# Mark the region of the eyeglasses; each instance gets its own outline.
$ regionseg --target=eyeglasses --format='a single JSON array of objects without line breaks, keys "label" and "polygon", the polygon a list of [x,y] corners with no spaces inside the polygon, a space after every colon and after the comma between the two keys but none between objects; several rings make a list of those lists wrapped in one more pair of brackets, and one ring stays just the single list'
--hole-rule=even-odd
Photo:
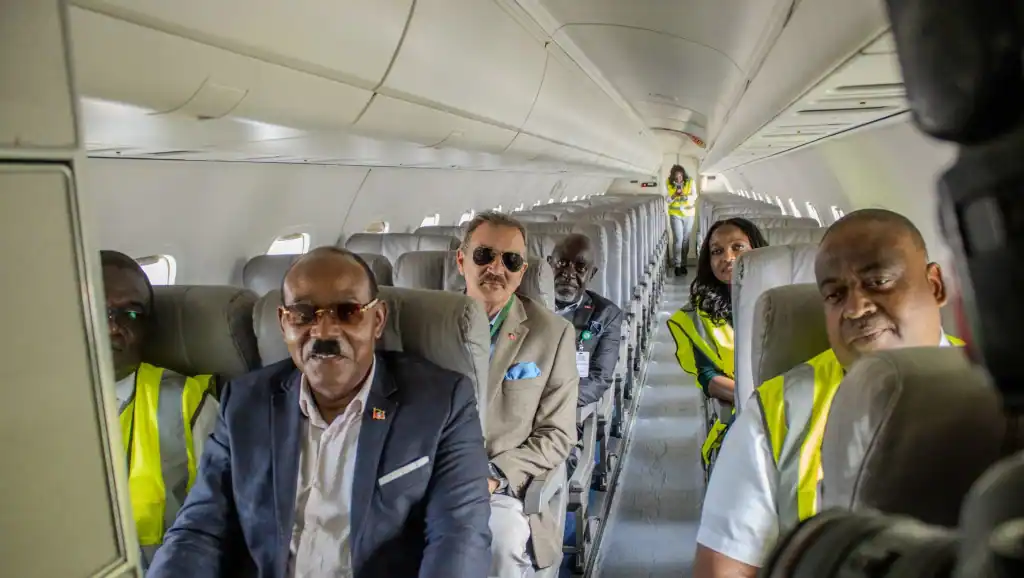
[{"label": "eyeglasses", "polygon": [[482,267],[492,264],[496,259],[500,257],[502,263],[507,270],[513,273],[520,271],[525,263],[524,258],[521,254],[514,252],[500,252],[492,248],[484,246],[481,246],[474,249],[472,253],[472,259],[475,264]]},{"label": "eyeglasses", "polygon": [[350,326],[356,326],[362,322],[365,312],[377,304],[380,300],[374,299],[364,305],[357,303],[338,303],[324,306],[302,303],[282,306],[287,322],[294,326],[305,326],[321,320],[324,315],[330,314],[343,325]]},{"label": "eyeglasses", "polygon": [[578,274],[582,274],[586,273],[590,266],[586,261],[573,261],[559,260],[554,263],[554,268],[557,270],[562,270],[570,268]]},{"label": "eyeglasses", "polygon": [[136,306],[130,306],[126,307],[107,307],[107,318],[109,322],[114,322],[122,326],[143,321],[147,315],[146,311]]}]

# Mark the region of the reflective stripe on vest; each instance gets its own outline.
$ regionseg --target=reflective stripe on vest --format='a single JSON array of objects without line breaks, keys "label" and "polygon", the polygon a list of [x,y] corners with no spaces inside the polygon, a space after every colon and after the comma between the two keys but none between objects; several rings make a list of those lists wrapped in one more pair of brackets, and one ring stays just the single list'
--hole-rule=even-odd
[{"label": "reflective stripe on vest", "polygon": [[[142,547],[159,545],[167,528],[173,521],[196,477],[198,455],[194,455],[192,433],[194,420],[210,392],[211,375],[203,375],[190,378],[144,363],[137,369],[134,393],[120,414],[121,433],[129,469],[129,491],[139,542]],[[188,475],[173,475],[174,470]]]},{"label": "reflective stripe on vest", "polygon": [[[843,367],[831,349],[781,375],[764,382],[755,392],[764,422],[765,431],[778,473],[776,507],[779,517],[780,530],[784,532],[804,520],[817,514],[820,510],[823,473],[822,462],[822,442],[828,415],[834,398],[844,375]],[[961,346],[963,342],[951,336],[946,336],[952,345]]]},{"label": "reflective stripe on vest", "polygon": [[693,195],[691,195],[692,179],[686,181],[682,188],[682,193],[683,197],[673,198],[672,195],[679,193],[680,189],[675,183],[670,180],[666,183],[669,194],[669,205],[668,207],[670,216],[694,216],[694,202]]}]

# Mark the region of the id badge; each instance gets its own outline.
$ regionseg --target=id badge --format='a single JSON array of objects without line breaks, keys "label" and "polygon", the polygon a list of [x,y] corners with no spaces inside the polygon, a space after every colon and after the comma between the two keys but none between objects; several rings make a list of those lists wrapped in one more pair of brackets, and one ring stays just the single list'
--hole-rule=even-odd
[{"label": "id badge", "polygon": [[590,353],[585,351],[576,351],[576,364],[579,378],[583,378],[589,376],[590,357]]}]

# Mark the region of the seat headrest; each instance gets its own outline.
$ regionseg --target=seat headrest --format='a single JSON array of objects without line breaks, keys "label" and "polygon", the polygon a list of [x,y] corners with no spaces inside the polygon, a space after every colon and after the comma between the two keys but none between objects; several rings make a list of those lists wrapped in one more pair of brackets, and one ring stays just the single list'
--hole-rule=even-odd
[{"label": "seat headrest", "polygon": [[[465,291],[465,281],[458,270],[455,251],[424,251],[404,254],[399,258],[395,273],[395,286],[409,288],[442,290],[461,293]],[[554,310],[554,277],[552,269],[545,259],[530,254],[527,258],[528,266],[520,286],[516,292]]]},{"label": "seat headrest", "polygon": [[813,218],[808,218],[789,216],[760,216],[756,217],[750,217],[749,220],[760,229],[773,228],[820,228],[821,224]]},{"label": "seat headrest", "polygon": [[461,240],[464,233],[464,229],[463,226],[449,226],[433,225],[431,226],[422,226],[417,228],[414,232],[414,234],[421,235],[429,235],[453,237]]},{"label": "seat headrest", "polygon": [[252,322],[253,308],[258,296],[246,289],[226,286],[197,286],[175,285],[154,287],[154,304],[155,324],[142,357],[148,363],[186,375],[215,374],[227,378],[237,377],[259,367],[259,358]]},{"label": "seat headrest", "polygon": [[828,486],[823,495],[823,507],[836,506],[857,511],[868,508],[914,517],[926,523],[952,527],[957,525],[962,502],[973,483],[1001,457],[1007,438],[1007,422],[998,393],[983,370],[970,365],[961,347],[930,347],[886,351],[866,356],[852,366],[832,402],[823,441],[822,465]]},{"label": "seat headrest", "polygon": [[770,227],[761,229],[769,246],[795,244],[819,244],[827,229],[822,227],[810,228],[778,227]]},{"label": "seat headrest", "polygon": [[754,387],[803,363],[830,348],[825,323],[824,309],[820,293],[814,283],[804,283],[778,287],[765,291],[757,300],[752,327],[752,343],[751,352]]},{"label": "seat headrest", "polygon": [[557,220],[557,215],[550,213],[543,213],[530,211],[528,212],[518,212],[511,214],[515,219],[522,223],[538,222],[553,222]]},{"label": "seat headrest", "polygon": [[459,242],[458,238],[435,235],[420,235],[409,233],[360,233],[351,236],[346,242],[346,248],[354,252],[383,255],[390,263],[394,264],[400,255],[407,252],[429,250],[452,250],[458,247]]},{"label": "seat headrest", "polygon": [[[486,415],[484,390],[487,386],[487,376],[490,348],[489,322],[483,308],[471,298],[456,293],[388,287],[381,287],[379,296],[388,306],[388,315],[385,329],[377,349],[408,352],[419,355],[440,366],[467,375],[473,381],[477,394],[481,418]],[[255,328],[263,366],[290,357],[281,333],[277,311],[282,299],[279,290],[275,290],[262,297],[256,305],[251,322]]]},{"label": "seat headrest", "polygon": [[737,411],[740,411],[755,387],[752,365],[752,334],[757,299],[768,289],[796,283],[815,282],[814,261],[817,251],[817,245],[802,244],[773,246],[753,250],[741,255],[734,266],[731,292],[733,311],[733,326],[735,334],[735,372]]},{"label": "seat headrest", "polygon": [[557,233],[530,233],[528,237],[528,255],[535,256],[545,261],[547,257],[553,254],[555,247],[569,234]]},{"label": "seat headrest", "polygon": [[[259,295],[264,295],[273,289],[280,289],[285,275],[293,262],[302,255],[260,255],[249,260],[243,268],[242,279],[243,286]],[[380,286],[389,286],[393,284],[391,263],[382,255],[366,253],[356,253],[366,261]]]}]

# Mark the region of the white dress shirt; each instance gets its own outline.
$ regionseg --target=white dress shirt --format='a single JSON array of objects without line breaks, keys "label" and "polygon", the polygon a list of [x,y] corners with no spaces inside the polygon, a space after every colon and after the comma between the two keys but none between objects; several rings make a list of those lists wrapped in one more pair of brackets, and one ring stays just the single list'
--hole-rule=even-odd
[{"label": "white dress shirt", "polygon": [[301,378],[300,408],[304,416],[300,460],[294,521],[290,549],[288,576],[294,578],[349,578],[353,576],[350,544],[352,491],[358,440],[364,410],[375,372],[375,359],[371,369],[358,394],[330,425],[325,422],[316,405],[305,376]]},{"label": "white dress shirt", "polygon": [[[762,566],[779,538],[779,522],[776,507],[777,478],[778,474],[766,433],[759,404],[751,399],[730,426],[714,466],[704,500],[701,520],[696,541],[701,545],[740,562],[757,567]],[[939,346],[951,346],[944,333]]]}]

